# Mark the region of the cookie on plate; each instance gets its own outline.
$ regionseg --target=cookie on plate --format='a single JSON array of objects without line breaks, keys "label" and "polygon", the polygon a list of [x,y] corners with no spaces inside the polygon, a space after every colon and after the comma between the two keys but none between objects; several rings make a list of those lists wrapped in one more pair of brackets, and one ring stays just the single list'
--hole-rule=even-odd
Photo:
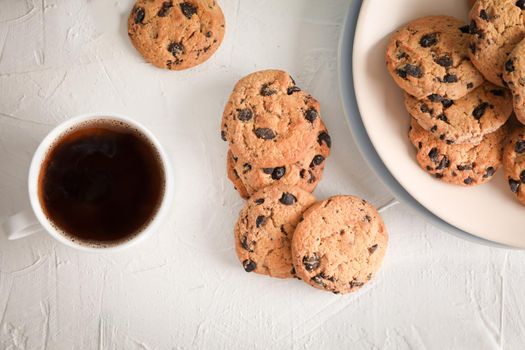
[{"label": "cookie on plate", "polygon": [[509,56],[505,64],[505,68],[504,79],[508,85],[509,88],[512,92],[514,109],[517,119],[523,124],[525,124],[525,50],[525,39],[518,44]]},{"label": "cookie on plate", "polygon": [[175,0],[137,0],[128,19],[128,34],[134,46],[147,61],[158,67],[173,70],[184,70],[198,65],[209,59],[219,47],[223,39],[225,30],[225,19],[221,9],[216,0],[191,0],[187,1]]},{"label": "cookie on plate", "polygon": [[379,269],[386,251],[388,240],[388,235],[382,219],[376,209],[364,200],[351,196],[336,196],[329,199],[315,204],[303,214],[303,220],[297,225],[292,242],[292,256],[297,276],[314,287],[336,293],[349,293],[357,290],[370,280]]},{"label": "cookie on plate", "polygon": [[249,194],[238,173],[235,168],[235,166],[238,161],[238,159],[228,150],[227,159],[227,175],[230,180],[241,197],[245,199],[249,198]]},{"label": "cookie on plate", "polygon": [[409,135],[410,140],[417,150],[417,161],[422,169],[428,173],[443,181],[453,184],[465,186],[473,186],[482,184],[491,180],[501,165],[503,147],[505,138],[507,135],[507,127],[504,126],[493,133],[486,135],[478,145],[468,144],[450,145],[445,142],[435,138],[433,134],[425,130],[419,125],[415,119],[412,119],[411,128]]},{"label": "cookie on plate", "polygon": [[304,159],[296,163],[273,168],[257,168],[253,167],[250,161],[239,160],[235,165],[235,169],[245,186],[247,191],[250,195],[264,187],[277,183],[289,185],[295,185],[309,192],[313,192],[320,181],[322,177],[326,161],[330,154],[331,139],[323,123],[321,123],[321,128],[318,134],[317,140],[306,155]]},{"label": "cookie on plate", "polygon": [[525,127],[521,127],[514,131],[510,137],[509,141],[505,147],[503,157],[503,162],[505,171],[505,175],[511,190],[516,196],[519,202],[525,205]]},{"label": "cookie on plate", "polygon": [[454,101],[435,94],[428,96],[420,101],[405,93],[405,104],[408,111],[426,131],[430,131],[433,135],[450,144],[472,143],[477,144],[481,142],[484,135],[494,132],[506,123],[512,113],[512,106],[510,93],[505,89],[486,82],[485,83],[459,100]]},{"label": "cookie on plate", "polygon": [[470,46],[469,55],[473,63],[488,81],[500,86],[506,86],[503,78],[503,74],[508,56],[514,48],[525,36],[525,2],[513,0],[479,0],[474,4],[469,15],[471,21],[470,28]]},{"label": "cookie on plate", "polygon": [[419,100],[432,94],[437,94],[448,99],[457,100],[483,83],[483,78],[470,61],[468,57],[468,28],[461,20],[447,16],[429,16],[418,19],[407,24],[395,32],[391,37],[387,46],[386,59],[388,69],[395,82],[405,91]]},{"label": "cookie on plate", "polygon": [[256,193],[246,203],[240,214],[234,231],[236,251],[239,259],[246,272],[254,272],[280,278],[286,278],[293,277],[295,273],[292,262],[291,251],[291,243],[295,228],[305,210],[315,203],[315,196],[295,186],[276,185],[276,186],[267,187]]},{"label": "cookie on plate", "polygon": [[241,79],[236,85],[226,105],[223,115],[221,135],[229,142],[232,153],[242,159],[249,160],[254,168],[272,168],[295,163],[303,159],[310,148],[316,141],[321,122],[319,104],[314,98],[297,87],[294,81],[286,72],[278,70],[266,70],[253,73]]}]

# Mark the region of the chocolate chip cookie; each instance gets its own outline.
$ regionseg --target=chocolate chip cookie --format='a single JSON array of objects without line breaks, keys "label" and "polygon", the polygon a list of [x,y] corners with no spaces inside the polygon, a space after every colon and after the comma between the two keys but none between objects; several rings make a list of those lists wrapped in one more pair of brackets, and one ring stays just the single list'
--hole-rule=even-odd
[{"label": "chocolate chip cookie", "polygon": [[525,124],[525,50],[525,39],[518,44],[509,56],[507,61],[505,63],[505,68],[504,79],[508,85],[509,88],[512,92],[514,109],[517,119],[523,124]]},{"label": "chocolate chip cookie", "polygon": [[521,204],[525,205],[525,127],[521,127],[514,131],[510,137],[509,141],[505,147],[503,157],[503,162],[505,171],[505,175],[511,191],[516,195],[516,197]]},{"label": "chocolate chip cookie", "polygon": [[128,34],[134,46],[143,56],[149,62],[158,67],[173,70],[183,70],[199,65],[211,57],[219,47],[223,39],[225,30],[225,20],[221,9],[216,0],[190,0],[186,1],[176,0],[137,0],[128,19]]},{"label": "chocolate chip cookie", "polygon": [[280,167],[284,164],[293,164],[303,159],[310,148],[316,141],[321,122],[319,103],[310,95],[306,93],[296,86],[294,81],[286,72],[278,70],[267,70],[253,73],[241,79],[236,85],[224,110],[222,124],[222,134],[229,143],[233,153],[241,159],[250,160],[250,164],[256,168],[271,168]]},{"label": "chocolate chip cookie", "polygon": [[309,192],[313,192],[320,181],[322,177],[326,161],[330,154],[331,139],[323,123],[321,123],[321,128],[317,140],[306,155],[304,159],[296,163],[273,168],[257,168],[253,167],[250,161],[239,160],[235,165],[235,169],[245,186],[247,191],[250,195],[264,187],[277,183],[289,185],[295,185]]},{"label": "chocolate chip cookie", "polygon": [[429,16],[412,21],[401,28],[392,35],[387,46],[386,59],[388,69],[395,82],[405,91],[416,98],[421,99],[432,94],[440,95],[447,99],[456,100],[462,97],[483,83],[483,78],[473,65],[468,57],[468,27],[460,20],[453,17],[443,16]]},{"label": "chocolate chip cookie", "polygon": [[506,123],[512,113],[512,106],[510,93],[505,89],[486,82],[485,83],[459,100],[454,101],[435,94],[430,95],[420,101],[405,93],[405,104],[408,111],[418,122],[420,126],[448,144],[480,143],[485,135],[494,132]]},{"label": "chocolate chip cookie", "polygon": [[241,197],[245,199],[249,198],[249,194],[238,173],[235,168],[235,166],[238,161],[238,159],[228,150],[227,159],[227,175],[230,180]]},{"label": "chocolate chip cookie", "polygon": [[236,245],[236,251],[239,259],[246,272],[254,272],[280,278],[286,278],[293,277],[295,273],[292,262],[291,251],[291,242],[295,228],[300,219],[303,212],[310,206],[315,203],[315,196],[295,186],[276,185],[264,188],[252,196],[240,213],[234,232]]},{"label": "chocolate chip cookie", "polygon": [[435,138],[433,134],[425,130],[419,125],[415,119],[412,119],[411,128],[409,135],[410,140],[417,150],[417,161],[423,170],[441,180],[453,184],[465,186],[473,186],[482,184],[491,180],[501,164],[504,140],[507,135],[507,127],[504,126],[493,133],[486,135],[478,145],[468,144],[450,145],[445,142]]},{"label": "chocolate chip cookie", "polygon": [[314,287],[336,293],[349,293],[357,290],[370,280],[379,269],[386,251],[388,240],[388,235],[382,219],[375,208],[364,200],[351,196],[336,196],[327,200],[314,204],[303,215],[303,220],[297,225],[292,242],[292,256],[297,276]]},{"label": "chocolate chip cookie", "polygon": [[485,77],[486,79],[499,86],[506,86],[502,77],[504,71],[511,69],[505,65],[508,59],[508,55],[512,52],[514,48],[525,36],[525,1],[519,0],[479,0],[474,4],[469,15],[471,22],[469,29],[470,34],[469,55],[473,63]]}]

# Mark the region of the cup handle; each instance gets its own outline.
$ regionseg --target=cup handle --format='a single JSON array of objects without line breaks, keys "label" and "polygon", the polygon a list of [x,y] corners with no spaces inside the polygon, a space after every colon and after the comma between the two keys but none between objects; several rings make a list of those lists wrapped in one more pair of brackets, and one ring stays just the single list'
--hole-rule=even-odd
[{"label": "cup handle", "polygon": [[7,236],[8,240],[15,240],[23,238],[43,230],[44,229],[38,221],[32,210],[26,209],[8,218],[2,223],[2,227],[4,232]]}]

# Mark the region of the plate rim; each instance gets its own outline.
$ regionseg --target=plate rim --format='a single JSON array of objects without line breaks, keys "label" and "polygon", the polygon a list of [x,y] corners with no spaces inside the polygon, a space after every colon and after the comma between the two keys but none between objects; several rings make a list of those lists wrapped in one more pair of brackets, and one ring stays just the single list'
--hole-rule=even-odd
[{"label": "plate rim", "polygon": [[[519,248],[482,238],[460,229],[440,218],[417,201],[395,178],[388,169],[378,154],[370,139],[362,120],[354,84],[354,54],[355,36],[362,24],[360,20],[362,11],[366,7],[370,0],[356,0],[350,2],[340,33],[338,49],[338,61],[337,65],[340,95],[346,122],[360,153],[374,173],[379,179],[400,202],[404,204],[413,212],[419,215],[436,227],[449,234],[467,241],[491,247],[510,249],[519,249]],[[343,79],[349,75],[350,79]]]}]

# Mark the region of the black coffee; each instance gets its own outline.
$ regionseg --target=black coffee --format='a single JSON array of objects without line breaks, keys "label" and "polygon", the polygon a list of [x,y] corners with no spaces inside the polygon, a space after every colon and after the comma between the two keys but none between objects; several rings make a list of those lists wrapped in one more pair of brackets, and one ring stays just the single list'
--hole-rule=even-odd
[{"label": "black coffee", "polygon": [[139,132],[126,124],[110,121],[99,121],[77,127],[61,137],[50,150],[42,166],[39,178],[39,194],[40,202],[49,220],[61,231],[75,241],[108,244],[120,242],[131,238],[149,223],[158,209],[164,194],[165,176],[159,154],[152,144]]}]

